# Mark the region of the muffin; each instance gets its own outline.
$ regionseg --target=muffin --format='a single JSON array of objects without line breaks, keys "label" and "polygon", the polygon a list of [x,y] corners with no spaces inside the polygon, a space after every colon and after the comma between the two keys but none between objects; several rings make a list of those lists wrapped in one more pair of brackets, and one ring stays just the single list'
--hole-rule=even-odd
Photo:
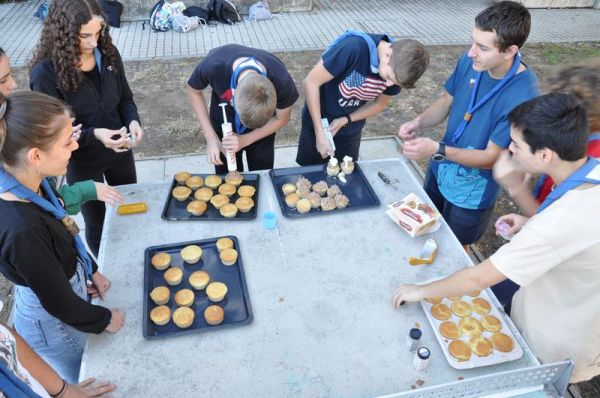
[{"label": "muffin", "polygon": [[448,350],[451,356],[458,361],[468,361],[471,356],[471,350],[465,342],[461,340],[453,340],[448,346]]},{"label": "muffin", "polygon": [[244,178],[242,174],[233,172],[235,173],[228,173],[225,177],[225,182],[229,184],[231,184],[236,187],[240,186]]},{"label": "muffin", "polygon": [[303,188],[299,188],[296,190],[296,194],[298,194],[301,199],[307,199],[310,194],[312,193],[310,189],[311,188],[301,187]]},{"label": "muffin", "polygon": [[195,199],[200,200],[206,202],[210,201],[213,195],[213,191],[209,188],[207,187],[203,187],[199,189],[194,193],[194,195]]},{"label": "muffin", "polygon": [[334,199],[336,206],[337,209],[342,209],[347,207],[349,203],[349,199],[344,195],[340,193],[341,194],[336,195]]},{"label": "muffin", "polygon": [[449,300],[456,301],[460,300],[463,297],[461,296],[457,296],[455,297],[448,297]]},{"label": "muffin", "polygon": [[293,208],[295,208],[298,201],[299,199],[300,201],[300,196],[296,193],[295,192],[290,194],[285,197],[285,201],[288,207]]},{"label": "muffin", "polygon": [[227,287],[224,283],[220,282],[213,282],[208,285],[206,289],[206,293],[209,299],[214,302],[219,302],[223,300],[227,293]]},{"label": "muffin", "polygon": [[206,202],[199,200],[193,200],[186,206],[186,210],[190,213],[195,216],[199,216],[203,215],[207,208],[207,206]]},{"label": "muffin", "polygon": [[326,171],[327,175],[332,176],[336,176],[339,174],[340,170],[339,163],[338,165],[338,160],[335,158],[331,158],[328,163],[326,169]]},{"label": "muffin", "polygon": [[330,211],[335,209],[336,207],[336,205],[335,200],[329,197],[326,197],[321,199],[321,209],[324,211]]},{"label": "muffin", "polygon": [[171,258],[171,257],[168,253],[164,252],[159,252],[152,256],[151,261],[151,265],[158,270],[164,270],[170,266]]},{"label": "muffin", "polygon": [[189,275],[189,282],[192,287],[197,290],[201,290],[205,288],[208,284],[210,280],[210,278],[209,274],[205,271],[196,271]]},{"label": "muffin", "polygon": [[327,196],[334,198],[335,198],[336,195],[341,194],[341,192],[340,188],[336,185],[331,185],[327,190]]},{"label": "muffin", "polygon": [[222,194],[218,194],[213,196],[210,200],[211,203],[215,208],[220,209],[224,204],[229,203],[230,200],[228,196]]},{"label": "muffin", "polygon": [[185,183],[186,186],[193,190],[199,189],[203,185],[203,181],[202,177],[198,176],[192,176],[186,180]]},{"label": "muffin", "polygon": [[444,321],[446,322],[442,322],[439,326],[439,330],[440,334],[446,338],[451,339],[457,339],[461,337],[462,333],[462,332],[454,322],[450,321]]},{"label": "muffin", "polygon": [[224,237],[217,240],[216,245],[219,252],[220,252],[225,249],[232,248],[234,247],[234,243],[232,239],[227,237]]},{"label": "muffin", "polygon": [[475,297],[477,297],[481,292],[482,291],[479,290],[475,291],[468,293],[468,296]]},{"label": "muffin", "polygon": [[477,313],[477,314],[484,315],[490,312],[491,308],[491,306],[488,301],[482,298],[474,298],[472,301],[472,305],[473,311]]},{"label": "muffin", "polygon": [[229,249],[225,249],[220,252],[220,258],[223,264],[227,266],[230,266],[235,264],[237,260],[238,256],[238,252],[235,249],[231,248],[227,248]]},{"label": "muffin", "polygon": [[159,286],[157,287],[156,287],[151,291],[150,296],[154,303],[158,305],[162,305],[167,304],[170,298],[170,289],[165,286]]},{"label": "muffin", "polygon": [[310,211],[312,207],[311,202],[309,199],[299,199],[296,205],[296,208],[299,213],[304,214],[310,212]]},{"label": "muffin", "polygon": [[221,185],[222,181],[221,177],[217,175],[210,175],[205,178],[204,184],[208,187],[214,190],[215,189]]},{"label": "muffin", "polygon": [[310,189],[312,185],[310,181],[307,178],[300,176],[295,185],[298,189],[299,188],[305,187]]},{"label": "muffin", "polygon": [[479,336],[483,332],[483,328],[481,323],[476,319],[472,317],[464,317],[459,322],[459,327],[463,333],[467,336],[472,337]]},{"label": "muffin", "polygon": [[480,357],[484,357],[488,356],[492,353],[493,349],[493,345],[491,341],[485,337],[481,336],[472,337],[469,342],[470,347],[472,352]]},{"label": "muffin", "polygon": [[235,203],[240,212],[244,213],[248,213],[254,206],[254,201],[249,197],[242,196],[237,199]]},{"label": "muffin", "polygon": [[441,303],[443,299],[441,298],[425,298],[424,300],[429,303],[433,304],[437,304]]},{"label": "muffin", "polygon": [[442,320],[448,320],[452,315],[452,313],[449,307],[444,304],[439,304],[433,305],[431,308],[431,314],[435,319]]},{"label": "muffin", "polygon": [[352,173],[354,170],[355,166],[352,157],[348,156],[344,156],[343,160],[341,164],[341,169],[343,173],[347,175]]},{"label": "muffin", "polygon": [[201,247],[196,245],[188,245],[181,250],[180,253],[181,256],[184,261],[189,264],[193,264],[197,263],[200,259],[202,255],[202,251],[203,252]]},{"label": "muffin", "polygon": [[256,192],[256,188],[250,185],[244,185],[239,187],[237,192],[240,197],[247,197],[252,198]]},{"label": "muffin", "polygon": [[191,177],[191,175],[190,173],[186,171],[184,171],[176,173],[174,177],[178,184],[180,185],[184,185],[187,179]]},{"label": "muffin", "polygon": [[191,189],[185,186],[178,186],[173,189],[172,194],[174,198],[178,201],[183,201],[187,200],[192,191]]},{"label": "muffin", "polygon": [[206,308],[204,312],[204,317],[208,324],[214,326],[218,325],[222,323],[224,318],[224,310],[219,306],[215,305],[211,305]]},{"label": "muffin", "polygon": [[161,326],[166,324],[170,321],[171,313],[169,306],[161,305],[154,308],[150,311],[150,317],[151,321],[157,325]]},{"label": "muffin", "polygon": [[173,316],[173,320],[179,328],[188,328],[193,323],[195,315],[193,310],[188,307],[179,307],[174,311]]},{"label": "muffin", "polygon": [[319,181],[312,186],[312,190],[317,193],[321,196],[325,196],[326,193],[328,188],[327,183],[324,181]]},{"label": "muffin", "polygon": [[186,306],[188,307],[192,305],[194,301],[195,295],[194,297],[194,292],[190,289],[180,289],[175,295],[175,303],[179,306]]},{"label": "muffin", "polygon": [[492,315],[486,315],[481,318],[481,323],[483,327],[485,330],[490,332],[495,333],[500,331],[502,327],[500,320],[496,317]]},{"label": "muffin", "polygon": [[164,278],[167,283],[172,286],[178,285],[181,281],[183,276],[183,272],[181,268],[177,267],[170,267],[164,274]]},{"label": "muffin", "polygon": [[306,199],[310,200],[311,204],[312,209],[316,209],[320,208],[321,200],[321,196],[315,192],[311,192],[308,196],[308,198]]},{"label": "muffin", "polygon": [[232,184],[228,183],[224,183],[218,187],[218,192],[229,197],[236,193],[236,187]]},{"label": "muffin", "polygon": [[295,184],[289,183],[287,183],[282,186],[282,191],[284,195],[288,195],[295,192],[297,188]]},{"label": "muffin", "polygon": [[236,205],[232,203],[227,203],[220,207],[220,213],[223,217],[228,218],[233,218],[237,215],[238,209]]},{"label": "muffin", "polygon": [[503,333],[495,333],[491,338],[491,340],[495,349],[501,352],[508,352],[512,351],[514,347],[514,343],[511,337]]},{"label": "muffin", "polygon": [[472,311],[470,304],[464,301],[460,300],[456,301],[451,304],[451,309],[454,314],[458,316],[463,318],[468,316],[471,315]]}]

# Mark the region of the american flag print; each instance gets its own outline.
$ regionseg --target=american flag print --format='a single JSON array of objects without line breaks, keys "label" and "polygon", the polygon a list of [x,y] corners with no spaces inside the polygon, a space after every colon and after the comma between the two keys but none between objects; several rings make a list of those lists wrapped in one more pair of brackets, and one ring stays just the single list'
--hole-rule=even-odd
[{"label": "american flag print", "polygon": [[366,101],[372,100],[378,97],[381,93],[387,89],[387,87],[384,81],[380,79],[369,77],[366,78],[358,72],[354,71],[343,80],[339,85],[340,92],[345,99],[349,99],[353,98]]}]

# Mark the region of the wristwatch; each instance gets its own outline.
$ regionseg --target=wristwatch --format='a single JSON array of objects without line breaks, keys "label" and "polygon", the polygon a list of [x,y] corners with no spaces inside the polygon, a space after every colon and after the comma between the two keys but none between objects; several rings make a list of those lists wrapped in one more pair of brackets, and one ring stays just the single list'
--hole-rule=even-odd
[{"label": "wristwatch", "polygon": [[352,120],[350,114],[346,114],[345,117],[347,121],[346,125],[348,125],[352,123]]},{"label": "wristwatch", "polygon": [[432,160],[438,162],[445,160],[445,145],[441,140],[439,143],[439,148],[437,152],[432,155]]}]

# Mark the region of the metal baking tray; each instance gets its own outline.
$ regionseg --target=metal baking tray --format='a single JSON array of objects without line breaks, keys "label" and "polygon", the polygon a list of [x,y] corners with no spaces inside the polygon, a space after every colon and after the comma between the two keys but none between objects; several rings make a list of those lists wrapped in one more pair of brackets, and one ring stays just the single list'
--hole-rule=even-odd
[{"label": "metal baking tray", "polygon": [[[255,204],[253,208],[247,213],[238,212],[236,217],[230,218],[223,217],[220,213],[219,209],[217,209],[209,202],[207,203],[208,207],[204,214],[200,216],[193,215],[186,210],[186,206],[194,199],[194,190],[186,201],[178,201],[173,197],[171,192],[177,186],[177,182],[173,177],[173,181],[168,191],[166,201],[161,215],[162,219],[174,221],[203,220],[245,221],[255,219],[257,215],[259,188],[259,174],[242,174],[244,178],[241,185],[251,185],[257,190],[252,198]],[[239,197],[236,192],[230,199],[230,203],[234,203]],[[192,174],[192,176],[200,176],[204,179],[208,176],[214,174]],[[221,175],[224,183],[225,175]],[[215,190],[214,194],[218,194],[217,190]]]},{"label": "metal baking tray", "polygon": [[[353,173],[345,176],[347,182],[343,183],[336,177],[328,176],[326,172],[326,165],[316,165],[290,168],[274,169],[269,172],[283,216],[293,218],[330,214],[337,214],[341,212],[353,211],[373,207],[378,207],[380,203],[379,199],[372,188],[362,171],[357,161]],[[304,214],[300,213],[294,208],[289,208],[285,202],[285,196],[282,190],[282,186],[287,183],[295,183],[301,176],[305,177],[313,184],[321,180],[325,181],[329,186],[335,184],[339,186],[343,194],[347,196],[349,200],[349,205],[343,209],[337,209],[330,211],[323,211],[320,209],[313,209],[309,212]]]},{"label": "metal baking tray", "polygon": [[[144,257],[143,322],[143,336],[147,339],[159,339],[202,332],[213,331],[250,324],[253,319],[253,315],[243,268],[241,248],[238,239],[234,236],[226,236],[233,240],[235,249],[239,252],[237,262],[231,266],[222,265],[216,245],[217,240],[222,237],[149,247],[145,250]],[[171,290],[171,296],[168,305],[172,313],[177,307],[174,301],[174,296],[177,291],[186,288],[192,289],[195,294],[195,300],[190,308],[195,312],[194,323],[184,330],[176,326],[172,319],[166,325],[160,326],[153,323],[150,318],[149,313],[156,305],[150,297],[150,292],[157,286],[166,286]],[[192,288],[188,280],[191,273],[199,270],[203,270],[209,273],[211,282],[218,281],[225,283],[228,289],[225,299],[215,304],[209,300],[204,289],[199,291]],[[168,252],[171,257],[171,265],[182,268],[184,274],[181,283],[176,286],[171,286],[166,283],[163,275],[166,270],[161,271],[154,268],[151,263],[152,256],[159,252]],[[220,325],[212,326],[207,323],[204,318],[204,311],[208,306],[213,304],[221,306],[224,310],[224,320]],[[197,264],[186,264],[180,256],[180,250],[187,245],[199,245],[203,251],[201,258]]]}]

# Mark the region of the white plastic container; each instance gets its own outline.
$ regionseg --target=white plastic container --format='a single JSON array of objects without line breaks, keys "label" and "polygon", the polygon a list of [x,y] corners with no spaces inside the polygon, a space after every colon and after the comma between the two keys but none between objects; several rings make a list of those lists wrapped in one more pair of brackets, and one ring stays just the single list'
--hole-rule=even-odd
[{"label": "white plastic container", "polygon": [[[223,117],[224,122],[221,124],[222,128],[223,138],[229,135],[233,134],[232,124],[227,121],[225,109],[228,103],[221,103],[218,105],[222,107]],[[226,159],[229,172],[237,171],[237,165],[236,156],[235,152],[226,151]]]}]

